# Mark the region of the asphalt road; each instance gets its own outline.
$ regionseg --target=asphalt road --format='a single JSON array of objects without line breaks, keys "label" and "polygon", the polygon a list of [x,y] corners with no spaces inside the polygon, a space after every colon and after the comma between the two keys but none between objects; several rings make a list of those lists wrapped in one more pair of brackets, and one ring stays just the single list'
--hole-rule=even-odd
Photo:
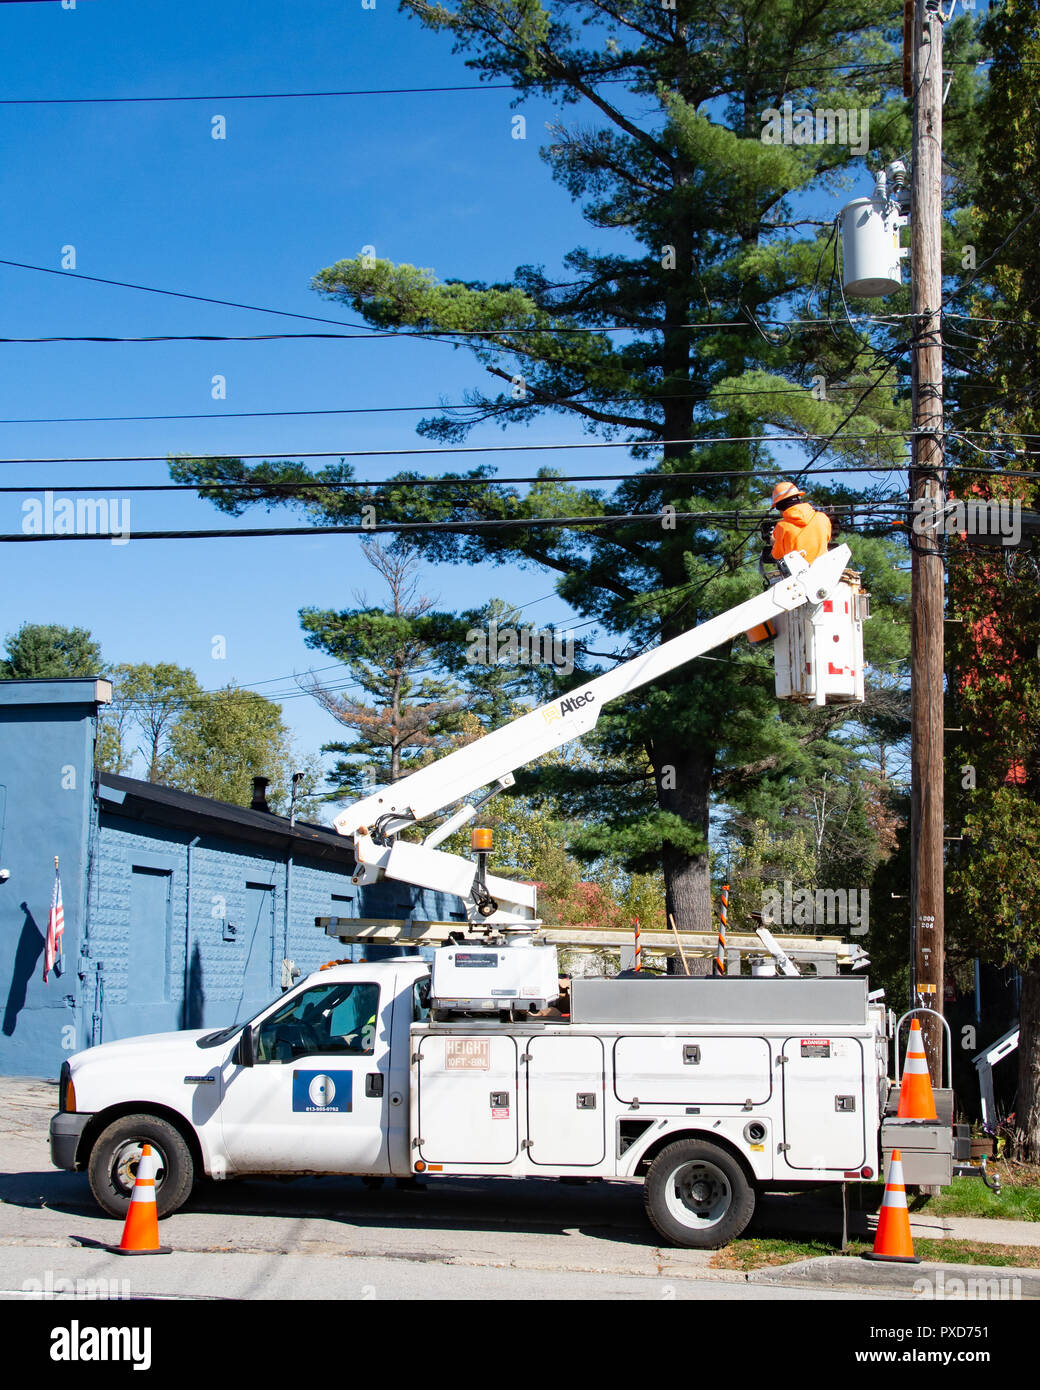
[{"label": "asphalt road", "polygon": [[[0,1077],[0,1299],[119,1296],[196,1299],[489,1300],[798,1300],[828,1298],[857,1301],[886,1295],[757,1284],[738,1272],[712,1269],[712,1253],[661,1247],[643,1214],[641,1184],[626,1182],[571,1184],[548,1179],[431,1179],[421,1188],[389,1182],[375,1190],[351,1178],[201,1183],[188,1207],[161,1223],[160,1236],[174,1254],[128,1260],[105,1253],[103,1246],[119,1242],[120,1226],[94,1205],[85,1175],[64,1173],[50,1166],[46,1126],[55,1107],[54,1085]],[[758,1221],[761,1234],[770,1232],[769,1213]]]}]

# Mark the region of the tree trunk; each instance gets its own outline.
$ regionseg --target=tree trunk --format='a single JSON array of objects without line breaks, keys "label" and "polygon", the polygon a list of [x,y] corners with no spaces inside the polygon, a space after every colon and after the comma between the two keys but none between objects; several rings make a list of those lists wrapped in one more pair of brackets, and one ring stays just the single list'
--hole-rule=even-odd
[{"label": "tree trunk", "polygon": [[662,857],[667,912],[673,915],[678,931],[712,932],[713,928],[709,858],[707,850],[709,803],[714,757],[713,748],[695,749],[655,740],[653,755],[661,809],[679,816],[702,834],[705,847],[703,853],[690,856],[683,848],[665,845]]},{"label": "tree trunk", "polygon": [[1022,972],[1022,988],[1020,1006],[1019,1067],[1016,1106],[1016,1157],[1029,1163],[1040,1163],[1040,962],[1035,962]]}]

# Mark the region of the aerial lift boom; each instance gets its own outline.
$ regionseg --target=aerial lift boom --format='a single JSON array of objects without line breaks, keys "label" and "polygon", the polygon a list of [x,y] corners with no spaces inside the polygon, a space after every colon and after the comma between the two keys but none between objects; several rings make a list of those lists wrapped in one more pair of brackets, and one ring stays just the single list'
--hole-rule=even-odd
[{"label": "aerial lift boom", "polygon": [[470,860],[438,850],[435,845],[474,816],[488,798],[460,808],[420,844],[396,839],[398,832],[454,805],[481,788],[510,786],[514,771],[593,729],[604,703],[628,694],[759,625],[810,604],[813,613],[822,610],[838,586],[851,557],[847,545],[840,545],[810,564],[796,551],[781,562],[784,577],[764,592],[597,677],[563,697],[555,699],[350,806],[334,819],[337,832],[354,840],[357,867],[353,882],[366,885],[385,877],[463,898],[470,922],[533,927],[536,920],[536,887],[476,872]]}]

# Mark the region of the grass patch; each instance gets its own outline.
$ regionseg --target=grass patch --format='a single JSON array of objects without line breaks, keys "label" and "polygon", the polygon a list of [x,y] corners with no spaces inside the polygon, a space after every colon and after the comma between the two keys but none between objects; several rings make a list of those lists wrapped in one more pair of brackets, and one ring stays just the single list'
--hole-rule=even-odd
[{"label": "grass patch", "polygon": [[946,1264],[974,1264],[1031,1268],[1040,1268],[1040,1247],[962,1241],[954,1239],[944,1240],[919,1239],[914,1242],[915,1254],[927,1261]]},{"label": "grass patch", "polygon": [[[810,1259],[842,1254],[838,1239],[788,1240],[777,1238],[742,1239],[732,1242],[714,1255],[710,1263],[712,1268],[738,1270],[743,1272]],[[914,1251],[923,1261],[942,1264],[969,1264],[1034,1268],[1040,1268],[1040,1248],[951,1240],[917,1239],[914,1243]],[[872,1251],[872,1243],[852,1238],[845,1253],[850,1256],[861,1256]]]},{"label": "grass patch", "polygon": [[[922,1212],[942,1216],[956,1216],[1040,1222],[1040,1166],[1006,1161],[988,1164],[988,1171],[999,1175],[1002,1186],[1000,1196],[995,1195],[978,1177],[958,1177],[935,1198],[912,1190],[908,1190],[908,1204],[912,1215]],[[885,1187],[880,1183],[855,1183],[848,1186],[849,1211],[878,1212]],[[841,1194],[837,1183],[822,1186],[808,1194],[820,1205],[840,1210]]]},{"label": "grass patch", "polygon": [[[740,1238],[715,1253],[709,1267],[747,1271],[772,1266],[776,1266],[808,1259],[835,1255],[841,1252],[837,1242],[824,1240],[795,1241],[778,1238]],[[860,1242],[853,1242],[850,1246],[857,1253],[871,1248]]]},{"label": "grass patch", "polygon": [[974,1217],[1035,1222],[1040,1221],[1040,1182],[1035,1175],[1036,1170],[1021,1172],[1023,1165],[1008,1165],[1003,1163],[995,1166],[1001,1177],[1002,1190],[998,1197],[977,1178],[955,1178],[951,1186],[944,1188],[938,1197],[927,1197],[914,1202],[914,1209],[937,1215]]}]

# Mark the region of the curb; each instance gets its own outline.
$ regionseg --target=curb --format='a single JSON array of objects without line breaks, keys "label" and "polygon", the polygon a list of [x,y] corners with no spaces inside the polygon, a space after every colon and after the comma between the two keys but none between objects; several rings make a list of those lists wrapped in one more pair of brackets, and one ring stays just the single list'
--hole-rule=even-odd
[{"label": "curb", "polygon": [[[834,1288],[860,1289],[913,1296],[926,1301],[937,1296],[942,1299],[978,1299],[996,1301],[1040,1300],[1040,1269],[1014,1267],[933,1263],[923,1262],[919,1265],[881,1264],[864,1261],[855,1256],[829,1256],[758,1270],[748,1275],[748,1283],[800,1287],[811,1285]],[[928,1291],[921,1291],[920,1280],[929,1280]]]}]

